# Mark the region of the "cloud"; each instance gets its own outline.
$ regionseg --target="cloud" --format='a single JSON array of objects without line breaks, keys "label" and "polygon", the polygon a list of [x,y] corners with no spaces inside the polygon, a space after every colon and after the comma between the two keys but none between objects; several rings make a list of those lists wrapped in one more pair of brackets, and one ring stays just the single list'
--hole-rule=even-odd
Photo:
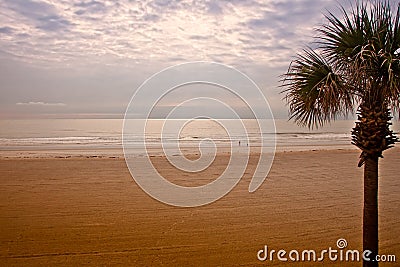
[{"label": "cloud", "polygon": [[0,27],[0,33],[6,34],[10,34],[14,32],[14,29],[10,27]]},{"label": "cloud", "polygon": [[[59,15],[57,9],[51,4],[47,3],[43,1],[21,0],[3,0],[5,7],[9,9],[10,12],[16,16],[22,16],[27,20],[26,22],[30,23],[37,28],[47,31],[56,31],[69,28],[72,24],[61,15]],[[21,22],[25,20],[22,19]]]},{"label": "cloud", "polygon": [[72,27],[72,23],[67,20],[62,18],[62,17],[56,15],[52,15],[50,16],[45,16],[38,19],[39,22],[37,26],[40,29],[47,31],[57,31],[65,29],[68,29],[71,25]]},{"label": "cloud", "polygon": [[[3,7],[8,16],[0,16],[0,22],[3,26],[0,30],[8,38],[0,38],[1,49],[18,59],[40,64],[47,64],[51,62],[55,64],[82,65],[102,62],[107,64],[129,60],[139,63],[171,65],[178,62],[173,59],[182,58],[186,61],[195,60],[214,60],[238,66],[254,61],[261,62],[266,65],[276,64],[277,53],[283,61],[287,61],[295,46],[307,41],[313,33],[312,26],[319,22],[325,7],[336,4],[336,0],[325,0],[321,1],[303,0],[294,1],[284,0],[273,0],[269,1],[255,0],[218,1],[214,0],[202,1],[186,0],[180,1],[164,0],[131,1],[69,0],[52,1],[48,0],[3,0]],[[244,58],[244,62],[237,62],[238,57]],[[290,48],[283,54],[282,47]]]},{"label": "cloud", "polygon": [[54,103],[38,102],[19,102],[15,104],[18,106],[47,106],[62,107],[67,105],[64,103]]},{"label": "cloud", "polygon": [[81,15],[85,13],[103,13],[107,11],[106,5],[104,3],[97,1],[93,0],[91,1],[82,1],[72,4],[76,7],[80,8],[79,10],[75,11],[75,14]]},{"label": "cloud", "polygon": [[207,3],[208,8],[208,12],[211,14],[219,15],[223,13],[223,9],[221,7],[218,3],[217,1],[213,0]]}]

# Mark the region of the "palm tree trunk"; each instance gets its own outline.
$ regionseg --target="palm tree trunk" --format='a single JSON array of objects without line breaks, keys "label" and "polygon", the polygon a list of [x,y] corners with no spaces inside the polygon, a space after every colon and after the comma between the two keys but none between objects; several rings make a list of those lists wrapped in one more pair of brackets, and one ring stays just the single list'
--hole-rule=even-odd
[{"label": "palm tree trunk", "polygon": [[363,249],[364,251],[368,250],[372,252],[368,257],[372,261],[363,261],[363,267],[374,267],[378,266],[378,262],[374,261],[375,257],[378,253],[378,157],[374,158],[368,158],[365,160],[364,173],[364,197],[363,220]]},{"label": "palm tree trunk", "polygon": [[386,107],[384,107],[378,102],[369,105],[370,101],[366,101],[360,105],[358,120],[355,127],[352,132],[352,143],[362,150],[358,166],[361,167],[364,163],[364,197],[363,220],[363,246],[364,252],[368,250],[370,254],[366,254],[370,261],[363,260],[363,267],[378,266],[378,262],[375,261],[378,250],[378,159],[382,156],[382,152],[392,147],[398,140],[390,128],[391,122],[390,110]]}]

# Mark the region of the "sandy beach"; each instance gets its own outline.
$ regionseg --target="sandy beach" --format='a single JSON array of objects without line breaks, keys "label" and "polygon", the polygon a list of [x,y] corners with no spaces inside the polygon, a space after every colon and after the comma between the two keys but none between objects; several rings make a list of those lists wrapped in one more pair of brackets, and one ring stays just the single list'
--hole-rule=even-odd
[{"label": "sandy beach", "polygon": [[[166,205],[154,200],[141,190],[131,177],[123,157],[98,153],[87,154],[72,153],[39,155],[23,153],[3,153],[0,160],[0,266],[257,266],[300,266],[274,260],[261,262],[257,259],[257,252],[266,245],[271,249],[300,250],[306,249],[321,250],[331,247],[336,248],[336,241],[340,238],[346,238],[349,249],[361,249],[362,229],[362,169],[356,167],[359,152],[355,150],[325,150],[323,151],[287,152],[277,153],[271,172],[261,187],[254,194],[247,191],[251,177],[248,171],[238,185],[226,196],[214,203],[199,208],[179,208]],[[400,149],[396,148],[385,153],[385,158],[380,161],[380,253],[400,256],[400,220],[398,213],[400,206],[400,193],[398,167],[400,160]],[[176,183],[187,183],[188,178],[181,176],[161,157],[153,157],[158,167],[171,175]],[[301,266],[360,266],[361,263],[325,262],[301,263]],[[223,168],[227,159],[227,155],[218,155],[215,164],[216,168]],[[203,180],[194,181],[195,185],[209,182],[213,174],[204,173]],[[397,266],[394,262],[381,266]],[[250,168],[256,161],[250,160]]]}]

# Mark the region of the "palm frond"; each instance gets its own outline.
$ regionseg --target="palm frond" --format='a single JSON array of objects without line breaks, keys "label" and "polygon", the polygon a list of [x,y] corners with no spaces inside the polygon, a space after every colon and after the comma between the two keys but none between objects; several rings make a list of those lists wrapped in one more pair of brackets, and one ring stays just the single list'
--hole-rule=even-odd
[{"label": "palm frond", "polygon": [[352,110],[353,98],[350,92],[339,75],[333,71],[332,66],[320,55],[309,48],[304,50],[302,54],[298,54],[296,59],[291,64],[287,72],[283,77],[283,86],[288,88],[282,92],[286,93],[286,100],[289,105],[290,113],[290,118],[295,120],[299,124],[307,126],[311,128],[323,125],[325,121],[329,121],[339,115],[345,115]]},{"label": "palm frond", "polygon": [[367,17],[366,13],[365,6],[357,6],[357,10],[351,15],[347,13],[343,6],[341,8],[343,15],[343,21],[330,12],[325,16],[328,23],[317,29],[319,36],[317,43],[319,44],[323,51],[324,55],[340,64],[351,62],[352,58],[358,53],[361,52],[362,48],[366,43],[365,33],[369,31],[364,29],[365,21]]}]

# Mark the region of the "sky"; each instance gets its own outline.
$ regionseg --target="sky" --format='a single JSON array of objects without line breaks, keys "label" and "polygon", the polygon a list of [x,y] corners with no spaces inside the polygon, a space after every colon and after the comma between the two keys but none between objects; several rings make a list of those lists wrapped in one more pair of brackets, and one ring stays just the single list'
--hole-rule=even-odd
[{"label": "sky", "polygon": [[241,0],[224,1],[208,0],[203,1],[193,0],[174,1],[170,0],[118,1],[82,0],[0,0],[0,118],[59,117],[86,117],[121,118],[134,92],[147,78],[167,67],[193,61],[206,61],[222,63],[234,67],[249,76],[261,89],[269,103],[276,118],[287,118],[288,111],[282,98],[279,78],[287,69],[294,56],[306,45],[313,41],[315,27],[324,22],[323,14],[329,10],[337,13],[339,4],[348,5],[349,1],[325,0]]}]

